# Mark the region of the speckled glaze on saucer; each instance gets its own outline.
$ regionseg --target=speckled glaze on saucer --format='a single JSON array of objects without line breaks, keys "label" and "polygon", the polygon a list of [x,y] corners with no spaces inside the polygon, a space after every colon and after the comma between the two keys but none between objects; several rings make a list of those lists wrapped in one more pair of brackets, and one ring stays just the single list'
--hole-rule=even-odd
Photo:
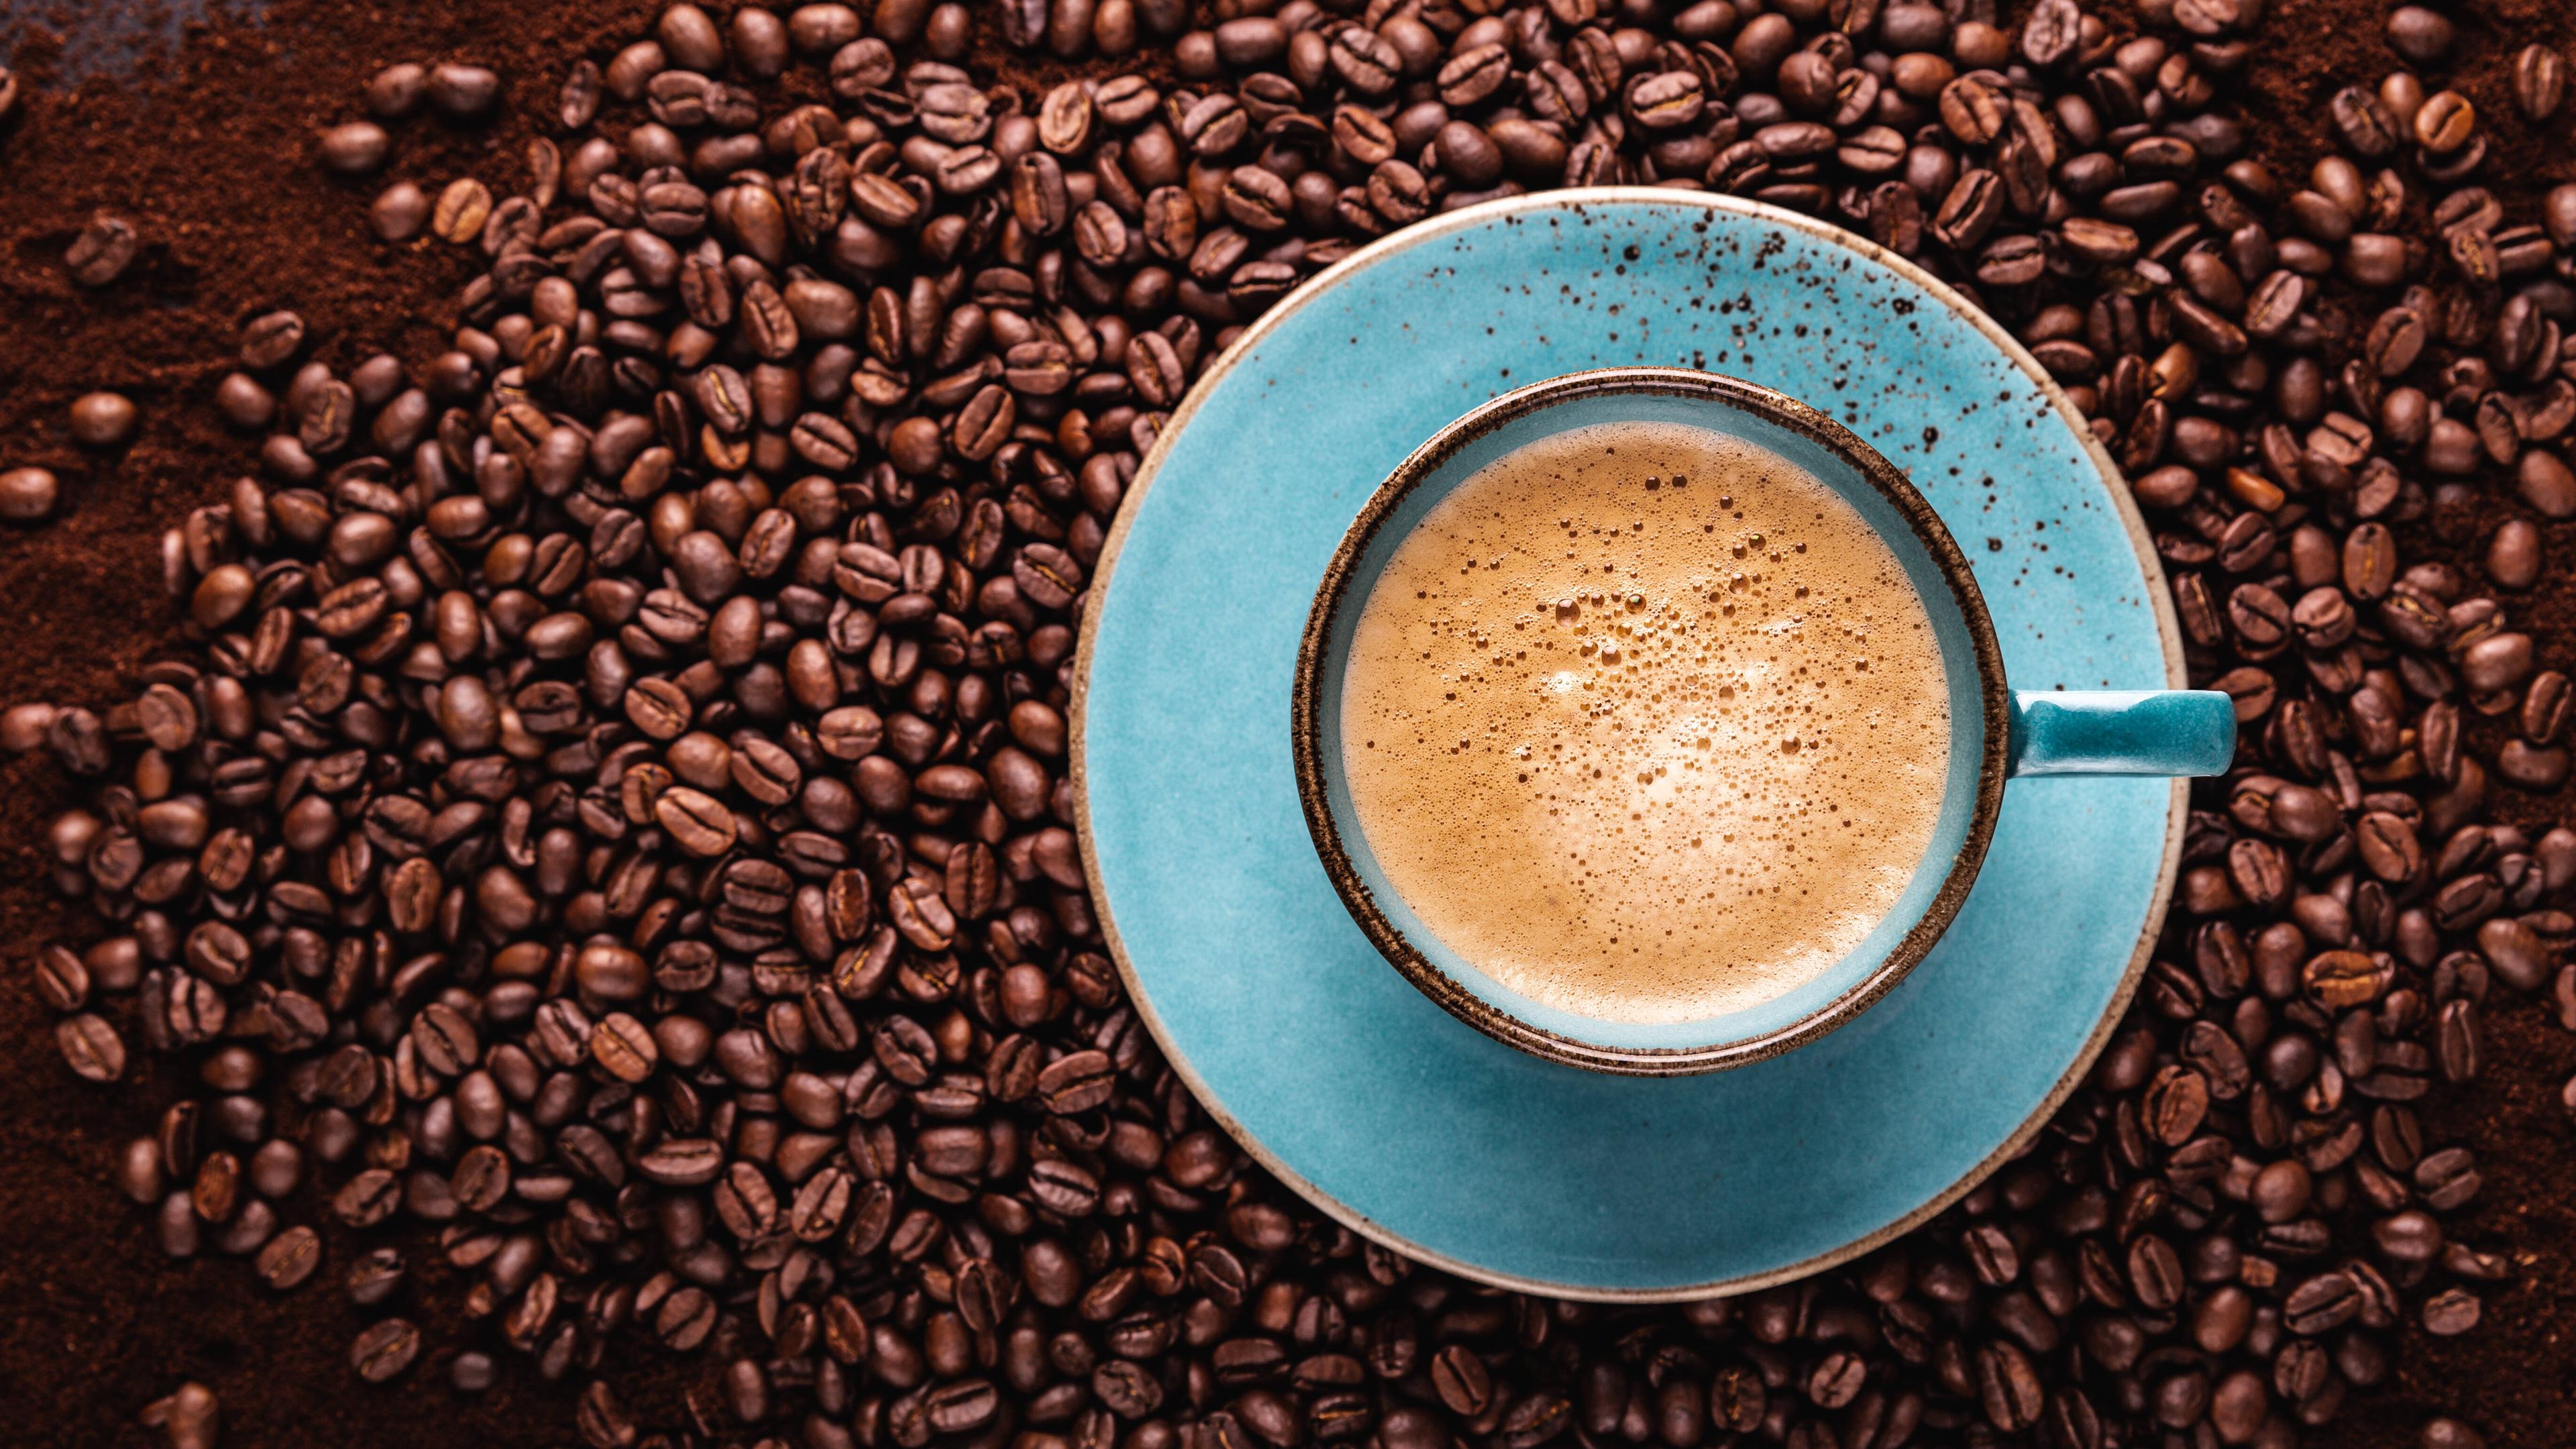
[{"label": "speckled glaze on saucer", "polygon": [[2016,686],[2145,690],[2183,685],[2177,635],[2144,530],[2080,421],[2024,351],[1973,309],[1909,264],[1813,220],[1727,197],[1612,188],[1491,202],[1384,239],[1309,283],[1257,323],[1180,407],[1138,475],[1091,586],[1074,694],[1075,783],[1095,902],[1139,1013],[1199,1098],[1272,1172],[1340,1220],[1406,1254],[1492,1284],[1596,1300],[1680,1298],[1758,1287],[1853,1257],[1938,1210],[2025,1143],[2088,1065],[2135,983],[2165,908],[2183,821],[2184,787],[2165,779],[2018,780],[2007,793],[1981,877],[1939,946],[1872,1010],[1823,1040],[1731,1072],[1684,1078],[1612,1077],[1545,1062],[1478,1034],[1390,972],[1336,897],[1306,832],[1284,726],[1306,613],[1344,531],[1397,461],[1471,407],[1532,380],[1606,365],[1675,365],[1738,375],[1823,408],[1907,472],[1969,555]]}]

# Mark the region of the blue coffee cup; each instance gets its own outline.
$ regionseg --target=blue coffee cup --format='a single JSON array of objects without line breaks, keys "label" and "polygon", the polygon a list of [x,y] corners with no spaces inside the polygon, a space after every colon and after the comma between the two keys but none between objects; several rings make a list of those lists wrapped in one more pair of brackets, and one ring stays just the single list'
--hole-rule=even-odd
[{"label": "blue coffee cup", "polygon": [[[1730,377],[1682,369],[1637,367],[1578,372],[1517,389],[1464,415],[1417,449],[1377,489],[1343,538],[1318,590],[1302,640],[1292,698],[1292,750],[1306,820],[1329,879],[1361,929],[1395,969],[1453,1016],[1508,1045],[1569,1066],[1622,1074],[1673,1075],[1724,1069],[1788,1051],[1853,1019],[1920,963],[1964,904],[1985,856],[2010,778],[2029,776],[2205,776],[2223,773],[2233,760],[2237,727],[2231,698],[2213,691],[2013,691],[1986,606],[1966,559],[1930,505],[1894,465],[1832,418],[1789,396]],[[1610,422],[1673,422],[1734,437],[1798,463],[1849,503],[1892,550],[1927,610],[1939,645],[1953,723],[1947,776],[1930,846],[1894,906],[1865,939],[1813,979],[1766,1001],[1691,1021],[1641,1022],[1586,1016],[1514,991],[1437,937],[1391,886],[1357,818],[1343,765],[1342,692],[1353,635],[1365,602],[1400,541],[1449,493],[1488,463],[1556,431]]]}]

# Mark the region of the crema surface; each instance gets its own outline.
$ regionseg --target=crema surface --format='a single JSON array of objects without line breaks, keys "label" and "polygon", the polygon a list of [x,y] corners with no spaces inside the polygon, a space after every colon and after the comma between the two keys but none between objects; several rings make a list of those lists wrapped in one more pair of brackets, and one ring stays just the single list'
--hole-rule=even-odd
[{"label": "crema surface", "polygon": [[1465,480],[1403,539],[1363,605],[1347,667],[1342,718],[1346,771],[1361,828],[1396,892],[1448,946],[1517,992],[1583,1016],[1633,1022],[1680,1022],[1742,1008],[1793,990],[1842,958],[1885,918],[1922,860],[1940,811],[1951,725],[1939,646],[1923,604],[1887,543],[1833,490],[1788,459],[1733,437],[1684,425],[1621,421],[1570,429],[1523,446]]}]

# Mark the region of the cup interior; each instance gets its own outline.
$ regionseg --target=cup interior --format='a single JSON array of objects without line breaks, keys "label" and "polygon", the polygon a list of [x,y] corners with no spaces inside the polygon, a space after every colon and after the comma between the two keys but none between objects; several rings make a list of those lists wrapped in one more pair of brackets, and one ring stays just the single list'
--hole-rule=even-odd
[{"label": "cup interior", "polygon": [[[1599,1070],[1658,1075],[1714,1070],[1784,1051],[1855,1016],[1923,957],[1965,898],[1999,809],[2004,768],[2005,690],[1991,623],[1961,554],[1926,502],[1891,464],[1825,415],[1782,395],[1739,380],[1676,369],[1624,369],[1566,376],[1516,391],[1475,410],[1423,446],[1380,487],[1348,532],[1327,574],[1306,631],[1295,695],[1295,751],[1308,820],[1327,870],[1359,924],[1390,962],[1443,1007],[1488,1034],[1552,1060]],[[1579,1015],[1511,990],[1440,939],[1390,886],[1354,809],[1343,758],[1342,693],[1352,637],[1366,601],[1400,542],[1448,493],[1487,464],[1536,439],[1570,428],[1619,421],[1667,422],[1724,434],[1782,455],[1823,481],[1888,542],[1925,607],[1938,640],[1953,725],[1945,787],[1931,841],[1893,909],[1858,946],[1806,984],[1750,1007],[1676,1023],[1634,1023]]]}]

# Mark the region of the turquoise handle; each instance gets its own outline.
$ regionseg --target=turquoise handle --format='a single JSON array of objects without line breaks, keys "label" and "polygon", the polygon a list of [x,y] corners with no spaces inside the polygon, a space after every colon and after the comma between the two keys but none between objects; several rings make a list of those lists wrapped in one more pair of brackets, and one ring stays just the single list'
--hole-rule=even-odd
[{"label": "turquoise handle", "polygon": [[2233,762],[2237,730],[2233,701],[2227,694],[2215,691],[2016,691],[2013,699],[2008,773],[2012,776],[2214,776],[2224,773]]}]

